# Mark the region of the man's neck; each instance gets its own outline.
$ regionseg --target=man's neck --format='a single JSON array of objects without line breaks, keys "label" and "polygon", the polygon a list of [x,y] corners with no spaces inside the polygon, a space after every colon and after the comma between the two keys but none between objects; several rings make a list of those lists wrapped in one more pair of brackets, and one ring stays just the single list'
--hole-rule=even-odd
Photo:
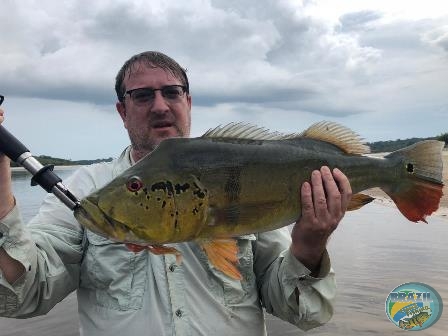
[{"label": "man's neck", "polygon": [[133,148],[131,148],[130,153],[130,155],[131,163],[134,164],[140,160],[150,152],[144,151],[140,151],[136,150]]}]

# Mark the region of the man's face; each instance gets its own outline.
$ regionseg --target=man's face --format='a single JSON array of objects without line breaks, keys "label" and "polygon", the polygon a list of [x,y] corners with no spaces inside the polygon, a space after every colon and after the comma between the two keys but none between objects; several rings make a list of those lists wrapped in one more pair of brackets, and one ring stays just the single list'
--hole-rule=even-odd
[{"label": "man's face", "polygon": [[[185,94],[174,102],[166,99],[162,95],[160,91],[156,91],[154,100],[143,106],[137,106],[128,94],[126,96],[123,103],[117,102],[116,106],[130,137],[133,151],[132,152],[133,158],[137,161],[150,152],[164,139],[174,137],[188,137],[190,133],[191,119],[191,96]],[[131,74],[127,73],[123,83],[126,91],[139,88],[149,88],[158,89],[164,86],[171,85],[182,85],[181,81],[161,68],[153,68],[143,64],[136,64],[131,70]]]}]

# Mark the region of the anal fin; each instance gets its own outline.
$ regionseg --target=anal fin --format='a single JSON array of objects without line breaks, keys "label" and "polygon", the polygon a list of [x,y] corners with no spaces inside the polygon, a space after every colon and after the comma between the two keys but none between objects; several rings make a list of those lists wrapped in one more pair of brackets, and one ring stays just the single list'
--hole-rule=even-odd
[{"label": "anal fin", "polygon": [[357,193],[352,196],[351,200],[348,205],[347,210],[348,211],[352,211],[360,209],[360,208],[376,199],[368,195],[360,193]]},{"label": "anal fin", "polygon": [[242,276],[240,272],[237,267],[238,259],[238,247],[236,239],[218,239],[214,240],[200,241],[198,243],[204,251],[208,258],[210,262],[215,268],[231,278],[237,280],[242,280]]}]

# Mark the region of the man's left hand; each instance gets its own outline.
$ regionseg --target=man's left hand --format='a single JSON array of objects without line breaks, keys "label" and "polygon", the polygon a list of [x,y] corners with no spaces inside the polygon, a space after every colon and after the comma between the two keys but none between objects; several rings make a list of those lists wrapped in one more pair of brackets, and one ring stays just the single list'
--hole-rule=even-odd
[{"label": "man's left hand", "polygon": [[292,240],[291,251],[293,255],[311,271],[313,276],[318,271],[321,259],[326,247],[327,242],[329,237],[336,228],[343,217],[352,196],[352,192],[350,184],[346,176],[337,167],[332,173],[328,167],[324,166],[319,170],[313,171],[311,177],[311,183],[305,182],[301,187],[301,216],[294,226],[292,232]]}]

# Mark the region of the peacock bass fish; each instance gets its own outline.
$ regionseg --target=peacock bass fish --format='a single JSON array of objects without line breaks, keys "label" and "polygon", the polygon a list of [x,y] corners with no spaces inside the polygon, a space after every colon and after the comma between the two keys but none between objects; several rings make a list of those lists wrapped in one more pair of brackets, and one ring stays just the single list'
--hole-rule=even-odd
[{"label": "peacock bass fish", "polygon": [[346,127],[330,122],[319,122],[301,133],[283,134],[250,125],[233,123],[210,130],[199,138],[172,138],[162,141],[156,149],[102,188],[81,200],[81,206],[75,210],[74,215],[80,223],[92,231],[118,242],[123,242],[136,251],[142,246],[155,253],[177,253],[175,247],[163,245],[194,240],[199,243],[214,267],[235,279],[242,279],[236,263],[238,250],[235,237],[279,228],[295,222],[301,215],[299,186],[310,178],[312,172],[324,165],[342,170],[349,179],[354,195],[348,210],[358,209],[373,199],[369,196],[355,193],[378,186],[390,196],[404,216],[413,222],[424,221],[426,216],[437,210],[442,196],[442,150],[444,142],[427,140],[389,154],[383,158],[376,158],[365,155],[370,151],[358,135]]},{"label": "peacock bass fish", "polygon": [[399,320],[399,327],[406,330],[411,329],[417,326],[421,328],[422,326],[431,316],[428,312],[421,312],[410,318]]}]

